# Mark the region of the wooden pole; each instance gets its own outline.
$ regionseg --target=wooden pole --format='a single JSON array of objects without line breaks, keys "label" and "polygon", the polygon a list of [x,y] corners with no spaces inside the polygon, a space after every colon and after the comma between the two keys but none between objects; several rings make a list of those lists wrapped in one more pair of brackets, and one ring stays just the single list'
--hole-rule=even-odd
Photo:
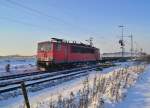
[{"label": "wooden pole", "polygon": [[30,103],[29,102],[27,93],[25,83],[23,81],[21,84],[22,92],[24,97],[25,103],[27,108],[30,108]]}]

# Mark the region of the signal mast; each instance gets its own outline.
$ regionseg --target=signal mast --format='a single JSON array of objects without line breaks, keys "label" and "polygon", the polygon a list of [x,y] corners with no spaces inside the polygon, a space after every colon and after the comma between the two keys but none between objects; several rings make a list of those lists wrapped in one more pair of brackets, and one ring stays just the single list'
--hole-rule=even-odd
[{"label": "signal mast", "polygon": [[133,50],[134,50],[133,46],[134,48],[133,43],[133,35],[132,34],[129,36],[124,36],[124,27],[126,26],[120,25],[119,28],[122,28],[121,33],[122,31],[121,35],[121,39],[119,41],[120,46],[121,44],[122,54],[122,59],[124,57],[124,53],[125,47],[124,49],[125,46],[124,37],[127,37],[131,39],[131,50],[130,48],[131,54],[131,59],[133,56]]},{"label": "signal mast", "polygon": [[125,48],[124,50],[125,45],[124,38],[124,26],[123,25],[119,25],[119,28],[121,28],[121,39],[119,41],[120,46],[121,44],[122,54],[122,59],[124,56],[124,52]]}]

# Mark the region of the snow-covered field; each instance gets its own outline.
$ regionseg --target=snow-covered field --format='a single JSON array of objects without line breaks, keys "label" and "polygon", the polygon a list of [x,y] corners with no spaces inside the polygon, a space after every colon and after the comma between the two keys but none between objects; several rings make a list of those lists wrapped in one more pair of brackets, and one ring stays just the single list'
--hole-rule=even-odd
[{"label": "snow-covered field", "polygon": [[127,95],[127,97],[121,102],[120,102],[114,106],[113,107],[111,106],[110,108],[150,108],[150,65],[148,65],[144,72],[139,78],[136,84],[128,90]]},{"label": "snow-covered field", "polygon": [[[19,73],[25,72],[36,71],[36,59],[34,58],[2,58],[4,59],[0,59],[0,76],[5,75]],[[6,72],[5,67],[7,64],[10,64],[10,72]]]},{"label": "snow-covered field", "polygon": [[[139,106],[139,102],[141,102],[140,105],[144,106],[145,104],[145,108],[149,108],[150,98],[149,92],[150,90],[150,86],[148,86],[150,81],[150,65],[148,65],[143,74],[144,66],[142,65],[138,66],[138,67],[133,65],[133,63],[125,63],[121,65],[116,67],[107,68],[102,71],[94,71],[87,77],[82,77],[66,82],[63,83],[59,85],[48,88],[35,92],[28,92],[31,108],[52,108],[49,106],[54,105],[59,103],[61,106],[64,101],[66,105],[69,101],[69,105],[73,105],[73,103],[81,104],[81,98],[83,101],[83,97],[88,96],[88,101],[84,101],[88,106],[86,107],[91,108],[99,108],[100,106],[106,108],[138,108],[142,108]],[[24,108],[24,105],[23,96],[19,96],[17,97],[11,98],[7,100],[4,100],[0,101],[0,108]],[[100,88],[98,87],[103,88],[100,92],[95,89],[96,88]],[[96,84],[95,82],[95,77],[97,80]],[[64,108],[62,107],[56,107],[59,108]],[[104,81],[106,83],[101,83]],[[102,86],[103,84],[103,87],[99,87]],[[140,77],[138,76],[141,75]],[[138,81],[137,83],[135,82]],[[79,107],[74,107],[77,108]]]}]

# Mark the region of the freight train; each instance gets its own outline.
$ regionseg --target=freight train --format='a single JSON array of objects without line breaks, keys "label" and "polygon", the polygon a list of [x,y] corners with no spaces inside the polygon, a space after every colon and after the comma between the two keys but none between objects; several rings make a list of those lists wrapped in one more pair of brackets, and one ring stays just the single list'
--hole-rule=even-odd
[{"label": "freight train", "polygon": [[98,48],[93,47],[93,46],[81,43],[76,43],[75,41],[71,42],[63,40],[64,39],[51,38],[51,40],[50,41],[40,42],[38,43],[37,60],[37,65],[41,70],[41,68],[46,69],[58,68],[63,67],[69,67],[76,66],[80,64],[91,63],[95,63],[99,61],[100,59],[100,52]]}]

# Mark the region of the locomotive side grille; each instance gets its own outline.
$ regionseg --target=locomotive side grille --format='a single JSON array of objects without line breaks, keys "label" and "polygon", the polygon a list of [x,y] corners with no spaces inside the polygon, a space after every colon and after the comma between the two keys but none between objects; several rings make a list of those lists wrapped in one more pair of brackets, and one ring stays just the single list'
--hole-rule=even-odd
[{"label": "locomotive side grille", "polygon": [[95,53],[94,48],[83,47],[79,46],[71,46],[71,52],[74,53],[92,53],[93,55],[94,51]]}]

